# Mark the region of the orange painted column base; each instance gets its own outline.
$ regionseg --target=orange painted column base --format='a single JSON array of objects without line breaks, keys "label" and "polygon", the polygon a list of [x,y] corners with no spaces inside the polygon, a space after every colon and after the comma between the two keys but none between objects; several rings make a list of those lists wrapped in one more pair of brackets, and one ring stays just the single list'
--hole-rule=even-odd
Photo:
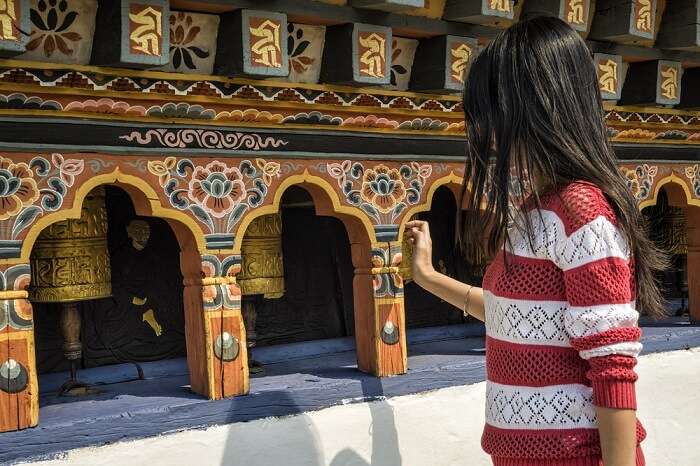
[{"label": "orange painted column base", "polygon": [[241,293],[234,276],[240,271],[240,256],[223,256],[211,254],[201,256],[201,278],[185,278],[185,309],[187,344],[187,357],[192,390],[211,399],[218,399],[249,393],[249,376],[245,328],[241,312]]},{"label": "orange painted column base", "polygon": [[29,264],[19,264],[7,267],[0,271],[0,432],[24,429],[38,425],[39,404],[32,311],[31,303],[27,300],[28,294],[25,289],[29,282]]},{"label": "orange painted column base", "polygon": [[371,268],[356,268],[354,280],[354,300],[358,369],[379,376],[401,375],[407,371],[407,350],[405,328],[405,314],[403,292],[403,281],[399,273],[399,268],[401,261],[401,243],[385,243],[371,250]]}]

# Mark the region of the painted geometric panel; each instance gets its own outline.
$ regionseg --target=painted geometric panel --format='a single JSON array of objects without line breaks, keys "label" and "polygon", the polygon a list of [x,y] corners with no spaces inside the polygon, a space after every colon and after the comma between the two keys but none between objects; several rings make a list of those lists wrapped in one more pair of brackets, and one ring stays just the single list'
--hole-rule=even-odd
[{"label": "painted geometric panel", "polygon": [[392,33],[390,28],[361,24],[356,24],[353,33],[353,57],[354,61],[353,74],[355,81],[376,84],[388,84],[390,76]]},{"label": "painted geometric panel", "polygon": [[47,62],[71,64],[89,64],[92,48],[97,4],[97,0],[31,0],[31,33],[27,47],[27,52],[17,58]]},{"label": "painted geometric panel", "polygon": [[389,88],[399,90],[407,90],[409,86],[412,69],[416,51],[419,42],[413,39],[394,37],[392,43],[392,63],[390,73],[390,83]]},{"label": "painted geometric panel", "polygon": [[29,31],[29,0],[5,0],[0,2],[0,57],[12,56],[23,52],[29,39],[22,31]]},{"label": "painted geometric panel", "polygon": [[620,95],[622,82],[622,57],[617,55],[613,55],[597,53],[593,56],[598,78],[598,82],[601,95],[604,100],[616,100],[620,99]]},{"label": "painted geometric panel", "polygon": [[659,60],[658,65],[657,90],[657,103],[664,105],[676,105],[680,103],[681,95],[681,87],[682,67],[680,62]]},{"label": "painted geometric panel", "polygon": [[308,83],[318,83],[320,74],[325,38],[325,34],[326,30],[325,26],[307,25],[295,23],[289,23],[287,28],[288,32],[287,41],[287,47],[289,59],[289,75],[288,80],[293,82]]},{"label": "painted geometric panel", "polygon": [[170,62],[160,69],[167,71],[172,71],[186,73],[212,74],[216,53],[219,19],[218,15],[212,15],[177,11],[172,11],[169,18],[170,36]]}]

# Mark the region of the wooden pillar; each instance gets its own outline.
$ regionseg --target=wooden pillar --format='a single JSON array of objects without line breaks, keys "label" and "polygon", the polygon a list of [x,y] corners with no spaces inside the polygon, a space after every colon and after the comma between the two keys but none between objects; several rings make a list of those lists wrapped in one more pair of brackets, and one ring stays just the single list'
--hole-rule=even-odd
[{"label": "wooden pillar", "polygon": [[689,312],[691,320],[700,321],[700,207],[692,206],[689,205],[686,210],[688,251],[687,256],[687,272],[689,303]]},{"label": "wooden pillar", "polygon": [[[246,334],[241,311],[241,293],[234,276],[240,271],[241,259],[239,255],[206,254],[201,256],[200,268],[195,273],[193,267],[182,266],[186,272],[184,281],[185,325],[187,345],[187,357],[192,390],[211,399],[216,399],[245,394],[249,391],[249,376],[247,360]],[[183,251],[183,261],[191,264],[195,255],[192,251]]]},{"label": "wooden pillar", "polygon": [[[353,243],[353,261],[355,265],[354,292],[355,322],[358,366],[360,370],[379,376],[385,376],[403,374],[407,369],[407,357],[405,327],[405,312],[403,296],[403,281],[401,277],[399,267],[401,263],[401,242],[388,242],[376,245],[369,251],[364,247]],[[370,267],[357,266],[369,263]]]},{"label": "wooden pillar", "polygon": [[26,288],[29,283],[30,276],[28,263],[0,267],[0,432],[18,430],[38,425],[39,405],[32,313],[32,309]]}]

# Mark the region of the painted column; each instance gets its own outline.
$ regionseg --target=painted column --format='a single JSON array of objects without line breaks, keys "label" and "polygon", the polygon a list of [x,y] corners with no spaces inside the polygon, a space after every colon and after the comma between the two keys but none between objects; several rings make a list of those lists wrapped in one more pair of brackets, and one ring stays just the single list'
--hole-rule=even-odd
[{"label": "painted column", "polygon": [[34,348],[34,336],[31,304],[28,300],[28,293],[26,289],[30,280],[30,269],[29,264],[0,265],[0,431],[13,431],[38,425],[39,406],[38,387]]},{"label": "painted column", "polygon": [[689,304],[689,312],[691,320],[700,321],[700,207],[689,205],[686,209],[688,250],[687,257],[687,273]]},{"label": "painted column", "polygon": [[241,255],[206,254],[201,256],[200,276],[187,275],[184,281],[185,312],[187,343],[187,356],[192,390],[213,400],[247,393],[249,389],[249,376],[247,360],[246,334],[241,311],[241,293],[235,277],[241,268]]},{"label": "painted column", "polygon": [[[370,268],[355,268],[354,289],[355,320],[358,367],[362,371],[371,373],[377,376],[385,376],[403,374],[407,369],[407,357],[405,327],[405,312],[403,294],[403,283],[399,268],[402,258],[400,241],[376,244],[370,251]],[[367,252],[353,244],[353,259],[357,259],[357,254]]]}]

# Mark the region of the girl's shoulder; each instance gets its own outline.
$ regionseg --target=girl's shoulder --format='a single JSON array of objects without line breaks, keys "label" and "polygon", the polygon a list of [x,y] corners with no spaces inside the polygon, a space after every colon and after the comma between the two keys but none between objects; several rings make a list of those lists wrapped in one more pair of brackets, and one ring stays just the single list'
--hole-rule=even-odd
[{"label": "girl's shoulder", "polygon": [[551,192],[544,196],[541,203],[543,209],[554,211],[564,224],[568,235],[601,216],[605,218],[613,225],[617,225],[617,218],[614,210],[602,190],[594,184],[586,181],[573,181],[557,191]]}]

